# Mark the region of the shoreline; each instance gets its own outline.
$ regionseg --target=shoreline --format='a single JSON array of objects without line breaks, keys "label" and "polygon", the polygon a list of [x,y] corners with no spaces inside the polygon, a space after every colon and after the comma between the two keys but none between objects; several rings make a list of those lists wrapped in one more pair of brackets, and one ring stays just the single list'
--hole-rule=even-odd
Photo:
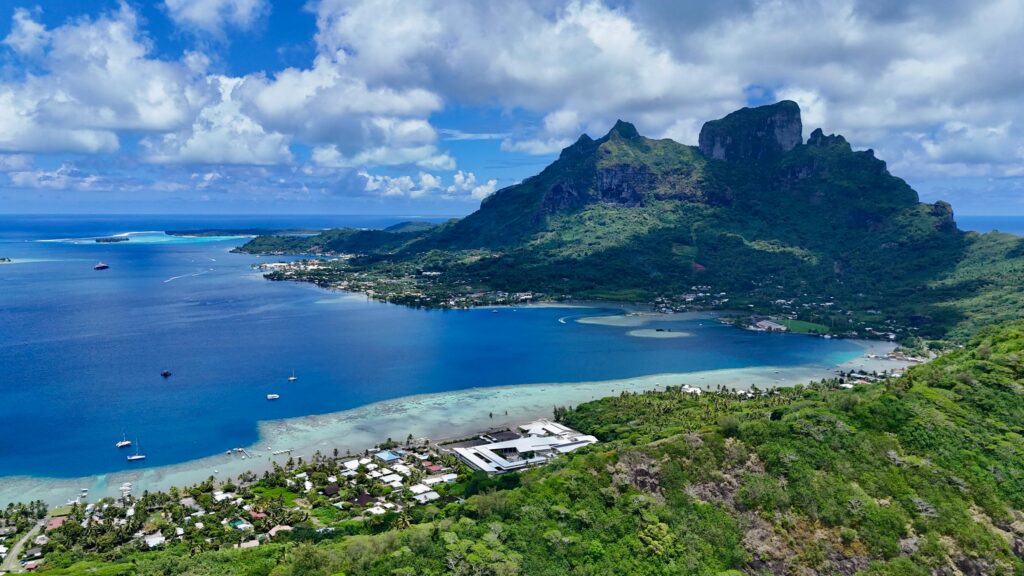
[{"label": "shoreline", "polygon": [[[761,388],[799,385],[831,376],[838,370],[880,370],[904,368],[910,363],[882,358],[867,358],[868,353],[882,356],[896,348],[896,344],[867,340],[850,340],[862,347],[857,356],[835,365],[765,366],[650,375],[625,379],[569,383],[528,384],[467,389],[394,398],[339,412],[259,422],[259,441],[243,448],[253,457],[222,453],[172,465],[73,478],[0,477],[0,504],[41,500],[54,507],[76,497],[82,488],[88,488],[91,502],[106,496],[117,496],[122,482],[132,482],[134,494],[191,485],[213,476],[219,480],[234,478],[244,472],[261,473],[287,461],[289,457],[310,457],[316,450],[330,455],[336,447],[340,454],[359,453],[390,437],[401,443],[410,434],[417,438],[428,437],[435,441],[468,436],[490,428],[516,425],[538,417],[550,417],[555,405],[573,406],[624,391],[639,392],[684,384],[706,389],[722,386],[743,390],[755,385]],[[283,449],[291,453],[274,455]]]}]

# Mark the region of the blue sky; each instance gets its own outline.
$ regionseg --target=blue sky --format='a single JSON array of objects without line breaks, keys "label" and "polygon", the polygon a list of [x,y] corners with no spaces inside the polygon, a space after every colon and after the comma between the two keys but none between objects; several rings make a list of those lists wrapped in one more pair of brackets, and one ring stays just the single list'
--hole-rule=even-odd
[{"label": "blue sky", "polygon": [[538,172],[583,131],[599,137],[620,117],[635,123],[642,134],[694,144],[702,123],[740,107],[790,98],[802,105],[806,137],[814,127],[845,135],[857,149],[871,148],[928,200],[947,199],[960,214],[1024,214],[1024,110],[1018,98],[1024,91],[1024,8],[1017,0],[987,0],[973,3],[869,0],[719,1],[555,1],[243,0],[7,0],[0,11],[0,212],[185,213],[268,213],[465,215],[488,194]]}]

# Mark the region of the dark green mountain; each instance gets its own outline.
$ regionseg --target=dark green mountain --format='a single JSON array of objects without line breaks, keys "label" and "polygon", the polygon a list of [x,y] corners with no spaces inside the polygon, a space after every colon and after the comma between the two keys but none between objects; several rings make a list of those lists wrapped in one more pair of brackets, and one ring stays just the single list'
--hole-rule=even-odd
[{"label": "dark green mountain", "polygon": [[[925,204],[905,181],[892,175],[871,150],[855,151],[843,137],[814,130],[804,142],[799,107],[791,101],[740,110],[703,126],[698,147],[642,137],[631,124],[620,121],[600,140],[584,135],[541,173],[485,199],[478,211],[456,222],[399,237],[388,235],[375,247],[372,239],[334,231],[304,242],[320,251],[362,254],[344,265],[348,270],[411,278],[424,268],[444,273],[432,283],[478,291],[539,292],[585,298],[682,302],[687,292],[726,294],[705,305],[794,313],[847,331],[869,324],[882,331],[888,323],[901,329],[900,335],[945,336],[951,329],[964,334],[980,323],[1020,316],[1024,244],[1014,236],[965,234],[957,229],[949,203]],[[265,237],[243,248],[248,251],[270,251],[278,240]]]}]

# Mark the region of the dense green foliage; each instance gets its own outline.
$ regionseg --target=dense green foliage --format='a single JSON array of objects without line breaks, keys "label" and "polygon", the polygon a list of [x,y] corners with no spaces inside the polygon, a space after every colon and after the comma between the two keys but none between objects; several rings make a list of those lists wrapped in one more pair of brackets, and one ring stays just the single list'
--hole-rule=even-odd
[{"label": "dense green foliage", "polygon": [[[541,173],[485,199],[478,211],[459,221],[400,234],[337,229],[312,238],[258,238],[241,250],[256,252],[349,253],[357,256],[312,272],[287,277],[370,291],[396,302],[439,305],[454,296],[486,292],[542,293],[549,298],[565,297],[667,302],[672,307],[750,308],[768,314],[778,300],[795,300],[788,312],[841,333],[889,330],[878,322],[881,317],[899,327],[899,339],[965,337],[989,322],[1022,317],[1020,283],[1024,278],[1024,240],[1006,235],[963,233],[957,229],[947,203],[923,204],[908,183],[891,175],[872,151],[854,151],[844,138],[814,131],[809,139],[787,151],[753,133],[766,116],[781,111],[800,119],[792,102],[750,110],[709,124],[720,137],[744,140],[743,153],[758,159],[709,160],[698,148],[640,136],[632,125],[621,122],[598,141],[584,135]],[[697,285],[728,298],[713,302],[683,299]],[[770,149],[759,156],[758,145]]]},{"label": "dense green foliage", "polygon": [[209,551],[189,558],[179,544],[158,552],[135,553],[108,566],[86,558],[51,574],[426,574],[561,575],[793,573],[835,574],[1022,574],[1024,565],[1024,323],[984,330],[969,346],[909,371],[905,377],[843,391],[835,381],[744,397],[723,391],[695,396],[678,389],[610,397],[558,412],[567,424],[599,436],[604,442],[488,488],[460,504],[423,508],[407,527],[396,526],[377,534],[310,539],[307,535],[249,550]]},{"label": "dense green foliage", "polygon": [[261,235],[243,246],[242,251],[261,253],[305,253],[303,254],[377,252],[394,250],[436,227],[434,224],[423,222],[403,222],[382,230],[348,228],[327,230],[314,235],[283,234],[279,235]]}]

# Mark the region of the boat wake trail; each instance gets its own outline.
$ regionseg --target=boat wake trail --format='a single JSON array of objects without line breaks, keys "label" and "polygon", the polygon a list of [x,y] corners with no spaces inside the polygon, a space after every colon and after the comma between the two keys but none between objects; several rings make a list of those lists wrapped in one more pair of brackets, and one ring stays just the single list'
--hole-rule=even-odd
[{"label": "boat wake trail", "polygon": [[163,283],[168,283],[173,281],[179,279],[187,277],[195,277],[203,275],[209,273],[215,269],[211,268],[207,270],[194,273],[184,274],[176,276],[171,277],[163,281]]}]

